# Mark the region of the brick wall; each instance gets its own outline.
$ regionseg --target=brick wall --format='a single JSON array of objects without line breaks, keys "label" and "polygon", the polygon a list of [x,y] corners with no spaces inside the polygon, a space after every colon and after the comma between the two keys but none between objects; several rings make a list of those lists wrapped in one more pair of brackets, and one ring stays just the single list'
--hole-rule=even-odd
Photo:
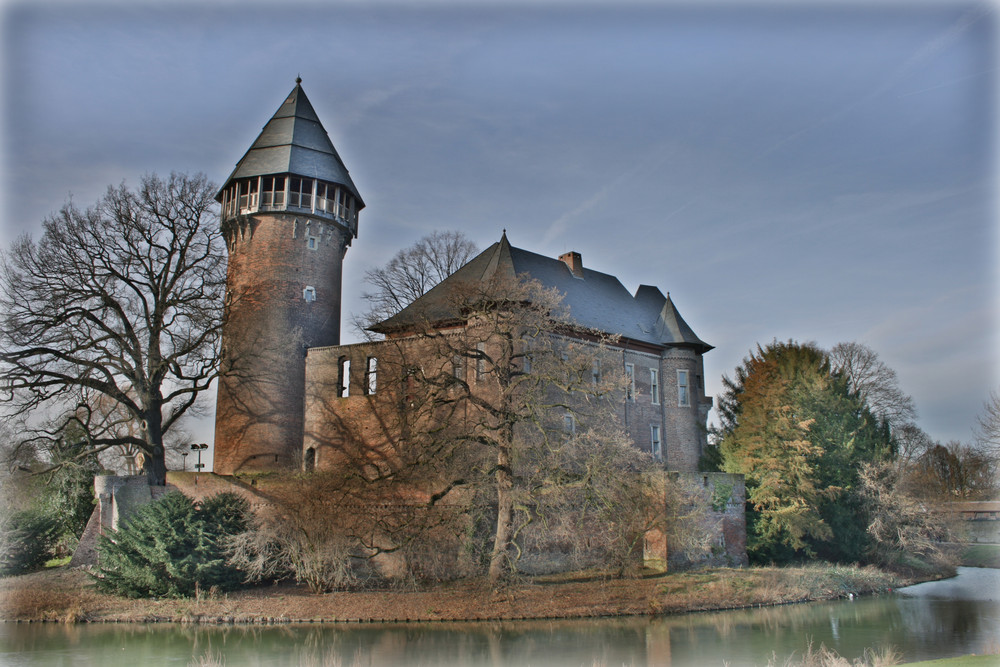
[{"label": "brick wall", "polygon": [[226,224],[226,234],[229,251],[225,324],[223,334],[223,375],[218,390],[215,444],[215,471],[225,474],[239,471],[296,468],[300,465],[305,377],[305,348],[339,343],[342,260],[351,236],[337,224],[303,215],[275,213],[243,216]]}]

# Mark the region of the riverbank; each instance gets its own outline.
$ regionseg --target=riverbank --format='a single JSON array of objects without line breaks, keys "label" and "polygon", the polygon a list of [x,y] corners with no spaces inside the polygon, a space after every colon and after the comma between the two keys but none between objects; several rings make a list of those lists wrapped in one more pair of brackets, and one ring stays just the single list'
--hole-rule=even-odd
[{"label": "riverbank", "polygon": [[481,583],[468,581],[450,582],[426,589],[395,589],[311,594],[304,586],[287,583],[192,599],[126,599],[98,592],[84,570],[62,567],[0,580],[0,619],[18,622],[166,622],[243,624],[489,620],[569,618],[661,614],[755,607],[883,593],[915,582],[871,567],[812,565],[806,567],[726,569],[672,573],[638,578],[608,580],[597,576],[540,577],[511,586],[501,592],[492,591]]}]

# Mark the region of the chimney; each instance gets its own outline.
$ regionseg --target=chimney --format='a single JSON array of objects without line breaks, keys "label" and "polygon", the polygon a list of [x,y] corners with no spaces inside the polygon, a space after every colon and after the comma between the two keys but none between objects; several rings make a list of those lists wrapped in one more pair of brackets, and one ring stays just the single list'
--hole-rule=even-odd
[{"label": "chimney", "polygon": [[575,277],[582,279],[584,278],[582,259],[581,255],[576,252],[567,252],[557,258],[568,266]]}]

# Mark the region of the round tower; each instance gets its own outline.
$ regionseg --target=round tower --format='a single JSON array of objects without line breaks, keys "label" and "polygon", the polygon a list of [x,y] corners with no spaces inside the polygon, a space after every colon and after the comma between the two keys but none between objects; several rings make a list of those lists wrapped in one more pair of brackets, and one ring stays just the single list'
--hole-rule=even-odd
[{"label": "round tower", "polygon": [[217,403],[214,470],[221,474],[251,471],[298,468],[303,438],[305,352],[308,347],[340,344],[342,259],[357,231],[358,212],[365,206],[348,172],[301,87],[301,79],[296,79],[296,86],[234,169],[216,198],[222,204],[221,223],[229,254],[225,316],[222,338],[222,364]]}]

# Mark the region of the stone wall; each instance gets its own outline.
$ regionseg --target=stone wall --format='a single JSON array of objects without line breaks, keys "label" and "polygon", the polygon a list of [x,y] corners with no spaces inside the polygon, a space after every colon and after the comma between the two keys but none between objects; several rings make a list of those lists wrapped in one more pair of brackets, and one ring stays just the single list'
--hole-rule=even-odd
[{"label": "stone wall", "polygon": [[[745,484],[743,476],[723,473],[682,473],[672,472],[665,475],[689,501],[679,512],[697,523],[690,527],[707,540],[706,549],[687,549],[677,544],[671,545],[667,535],[662,530],[650,530],[645,537],[645,561],[647,566],[656,569],[682,569],[694,567],[741,567],[749,564],[746,553]],[[665,502],[671,502],[671,494],[665,492]],[[667,514],[674,514],[670,507],[665,507]]]},{"label": "stone wall", "polygon": [[109,530],[116,530],[136,509],[162,495],[164,487],[150,487],[146,475],[124,476],[101,475],[94,478],[95,495],[97,502],[76,550],[70,562],[71,567],[97,564],[96,548],[99,536]]}]

